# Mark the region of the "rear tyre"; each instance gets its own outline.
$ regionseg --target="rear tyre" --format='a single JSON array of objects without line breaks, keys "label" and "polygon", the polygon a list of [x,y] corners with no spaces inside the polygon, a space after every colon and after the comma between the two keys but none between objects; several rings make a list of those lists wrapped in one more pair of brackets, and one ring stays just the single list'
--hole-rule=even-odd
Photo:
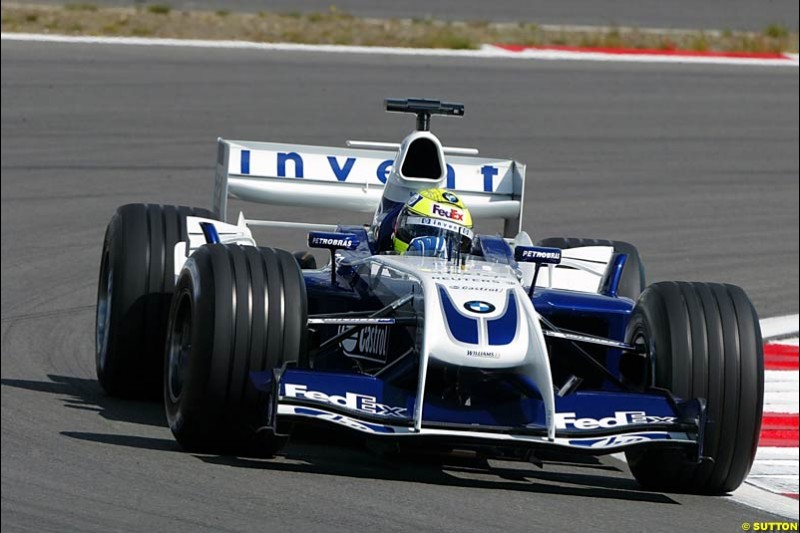
[{"label": "rear tyre", "polygon": [[208,210],[198,208],[144,204],[130,204],[119,207],[108,225],[104,238],[98,287],[96,322],[96,370],[99,383],[109,395],[131,398],[160,398],[164,347],[168,311],[174,287],[174,245],[186,239],[186,216],[213,217]]},{"label": "rear tyre", "polygon": [[317,269],[316,257],[308,251],[296,251],[292,253],[299,265],[301,269]]},{"label": "rear tyre", "polygon": [[707,420],[703,443],[703,455],[710,459],[699,463],[679,451],[660,449],[626,451],[629,468],[640,484],[647,489],[694,493],[721,494],[735,490],[747,476],[754,458],[760,432],[763,397],[763,348],[757,314],[750,300],[741,288],[732,285],[679,282],[662,282],[651,285],[643,292],[633,312],[626,333],[627,342],[645,346],[651,365],[651,382],[654,386],[667,389],[680,399],[704,398],[707,405]]},{"label": "rear tyre", "polygon": [[644,289],[646,285],[645,269],[637,248],[632,244],[622,241],[616,241],[601,239],[562,237],[549,237],[536,242],[538,246],[566,249],[588,246],[613,246],[615,254],[623,254],[627,256],[617,291],[617,295],[636,300]]},{"label": "rear tyre", "polygon": [[210,244],[200,248],[189,258],[179,277],[170,312],[165,364],[164,397],[169,427],[183,449],[200,452],[274,455],[285,443],[285,439],[257,429],[264,415],[255,412],[259,402],[253,387],[249,385],[250,373],[269,370],[300,360],[306,351],[307,333],[307,301],[305,284],[298,264],[291,254],[283,250],[234,245]]}]

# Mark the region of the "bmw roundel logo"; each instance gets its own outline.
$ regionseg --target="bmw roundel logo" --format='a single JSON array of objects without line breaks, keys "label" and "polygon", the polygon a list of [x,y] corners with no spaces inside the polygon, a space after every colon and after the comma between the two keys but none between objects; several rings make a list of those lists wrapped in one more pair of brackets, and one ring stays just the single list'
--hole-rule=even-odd
[{"label": "bmw roundel logo", "polygon": [[495,310],[495,306],[490,303],[481,301],[469,301],[464,304],[464,308],[474,313],[483,314],[490,313]]},{"label": "bmw roundel logo", "polygon": [[459,201],[458,197],[454,194],[447,191],[443,193],[442,197],[448,202],[455,204],[457,204]]}]

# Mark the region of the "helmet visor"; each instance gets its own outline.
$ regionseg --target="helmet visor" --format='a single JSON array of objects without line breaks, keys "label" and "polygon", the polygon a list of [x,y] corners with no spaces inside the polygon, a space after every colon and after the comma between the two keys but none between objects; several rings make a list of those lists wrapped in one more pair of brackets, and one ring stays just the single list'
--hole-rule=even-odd
[{"label": "helmet visor", "polygon": [[472,230],[459,224],[436,218],[413,215],[405,211],[398,217],[396,228],[395,237],[408,245],[414,238],[429,237],[443,238],[447,245],[448,251],[466,253],[470,252],[473,235]]}]

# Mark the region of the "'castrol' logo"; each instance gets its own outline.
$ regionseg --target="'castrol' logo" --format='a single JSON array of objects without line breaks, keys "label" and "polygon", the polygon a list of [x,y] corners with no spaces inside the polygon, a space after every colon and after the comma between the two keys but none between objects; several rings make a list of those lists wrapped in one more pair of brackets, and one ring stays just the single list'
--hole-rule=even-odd
[{"label": "'castrol' logo", "polygon": [[456,209],[449,209],[445,208],[438,204],[434,204],[432,208],[433,213],[444,218],[456,221],[463,221],[464,217],[463,211]]}]

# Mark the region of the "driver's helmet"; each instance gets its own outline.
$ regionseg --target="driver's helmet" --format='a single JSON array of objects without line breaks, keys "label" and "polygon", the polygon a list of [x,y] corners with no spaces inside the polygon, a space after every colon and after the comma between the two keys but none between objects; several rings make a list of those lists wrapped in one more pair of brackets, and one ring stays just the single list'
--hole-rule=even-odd
[{"label": "driver's helmet", "polygon": [[450,258],[456,254],[469,252],[473,238],[471,214],[457,195],[444,189],[433,188],[421,191],[413,196],[402,208],[396,220],[393,238],[394,250],[399,253],[411,252],[420,255]]}]

